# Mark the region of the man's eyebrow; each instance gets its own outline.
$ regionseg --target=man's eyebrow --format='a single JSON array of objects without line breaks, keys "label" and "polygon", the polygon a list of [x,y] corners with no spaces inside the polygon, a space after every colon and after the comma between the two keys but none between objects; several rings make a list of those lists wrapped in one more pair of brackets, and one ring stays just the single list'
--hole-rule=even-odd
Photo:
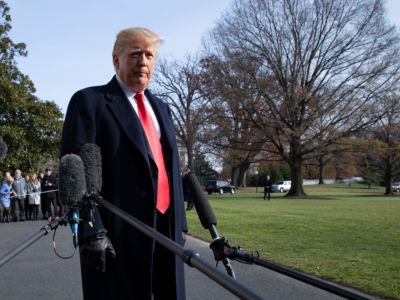
[{"label": "man's eyebrow", "polygon": [[130,54],[147,53],[146,54],[148,53],[152,53],[153,55],[155,51],[147,49],[133,49],[130,52]]}]

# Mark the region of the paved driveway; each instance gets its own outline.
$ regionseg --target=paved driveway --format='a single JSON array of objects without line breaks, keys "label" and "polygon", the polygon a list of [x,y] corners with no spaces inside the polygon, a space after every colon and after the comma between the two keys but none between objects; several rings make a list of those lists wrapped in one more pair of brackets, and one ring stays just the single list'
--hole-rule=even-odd
[{"label": "paved driveway", "polygon": [[[32,300],[37,299],[68,300],[72,299],[77,300],[82,299],[80,269],[78,253],[71,259],[66,260],[58,258],[54,253],[52,242],[53,233],[50,233],[35,243],[9,262],[0,268],[0,300]],[[342,299],[336,296],[259,266],[242,264],[237,262],[232,262],[234,270],[239,281],[267,299],[286,299],[307,300]],[[187,300],[213,300],[238,299],[236,297],[201,273],[193,268],[186,266],[186,278]],[[43,221],[28,221],[8,224],[0,224],[0,257],[37,232],[47,222]],[[58,252],[64,256],[70,255],[73,251],[71,234],[69,228],[60,227],[56,235],[56,244]],[[207,243],[189,237],[185,247],[195,250],[205,260],[214,265],[212,254]],[[218,267],[225,272],[222,264]]]}]

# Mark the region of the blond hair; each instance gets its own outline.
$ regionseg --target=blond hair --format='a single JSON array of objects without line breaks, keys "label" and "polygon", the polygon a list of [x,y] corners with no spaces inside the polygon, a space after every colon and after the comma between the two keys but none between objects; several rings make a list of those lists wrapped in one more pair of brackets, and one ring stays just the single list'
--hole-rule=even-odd
[{"label": "blond hair", "polygon": [[38,177],[36,173],[32,173],[30,176],[30,182],[37,183],[39,181]]},{"label": "blond hair", "polygon": [[10,174],[6,174],[6,178],[5,178],[8,183],[8,184],[12,185],[14,183],[14,179]]},{"label": "blond hair", "polygon": [[116,41],[115,41],[113,50],[112,55],[118,55],[123,51],[125,46],[126,46],[127,42],[137,39],[142,38],[146,39],[149,43],[155,44],[157,46],[163,42],[162,38],[152,31],[146,28],[138,27],[134,27],[132,28],[128,28],[121,31],[119,33],[116,38]]}]

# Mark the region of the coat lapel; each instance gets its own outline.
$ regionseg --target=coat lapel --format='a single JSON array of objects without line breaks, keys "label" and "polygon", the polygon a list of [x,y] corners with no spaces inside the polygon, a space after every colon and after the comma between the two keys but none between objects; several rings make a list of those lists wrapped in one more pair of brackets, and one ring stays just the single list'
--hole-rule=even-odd
[{"label": "coat lapel", "polygon": [[115,77],[109,83],[106,97],[110,100],[108,104],[111,111],[122,129],[132,143],[138,150],[149,165],[149,159],[146,142],[142,128],[138,117],[119,85]]},{"label": "coat lapel", "polygon": [[[107,93],[106,97],[110,100],[108,105],[120,126],[133,144],[139,151],[149,165],[149,155],[147,143],[139,119],[118,83],[118,82],[114,76],[108,85]],[[168,111],[167,106],[162,104],[158,99],[150,93],[150,91],[146,90],[145,94],[151,105],[155,113],[160,126],[162,139],[163,148],[169,152],[171,152],[173,148],[175,138],[174,137],[174,129],[171,121],[169,122],[170,117]]]}]

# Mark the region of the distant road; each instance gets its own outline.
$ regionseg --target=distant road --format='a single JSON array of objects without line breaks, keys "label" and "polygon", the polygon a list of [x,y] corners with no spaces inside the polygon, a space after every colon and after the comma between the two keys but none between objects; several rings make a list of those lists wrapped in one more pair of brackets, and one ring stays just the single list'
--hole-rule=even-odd
[{"label": "distant road", "polygon": [[[71,259],[65,260],[59,258],[53,253],[52,238],[52,232],[28,248],[0,269],[0,300],[35,300],[39,299],[46,300],[82,300],[80,269],[78,253]],[[334,295],[261,267],[232,262],[238,280],[266,299],[320,300],[343,299]],[[201,273],[193,268],[186,266],[186,287],[188,300],[211,300],[216,299],[220,300],[237,299],[236,297]],[[47,223],[44,221],[29,221],[7,224],[0,224],[0,257],[30,237]],[[60,227],[56,235],[56,243],[58,250],[62,255],[67,256],[73,252],[72,240],[69,228]],[[199,253],[203,259],[215,265],[212,253],[207,243],[189,237],[185,247],[192,249]],[[226,272],[222,264],[218,268],[224,272]]]}]

